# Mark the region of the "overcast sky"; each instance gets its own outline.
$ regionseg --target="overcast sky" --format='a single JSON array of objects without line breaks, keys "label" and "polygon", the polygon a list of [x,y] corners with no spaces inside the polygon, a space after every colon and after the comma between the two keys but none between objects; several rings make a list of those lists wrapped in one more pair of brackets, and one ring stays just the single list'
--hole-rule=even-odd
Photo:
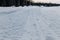
[{"label": "overcast sky", "polygon": [[60,3],[60,0],[34,0],[32,1],[39,2],[45,2],[56,3]]}]

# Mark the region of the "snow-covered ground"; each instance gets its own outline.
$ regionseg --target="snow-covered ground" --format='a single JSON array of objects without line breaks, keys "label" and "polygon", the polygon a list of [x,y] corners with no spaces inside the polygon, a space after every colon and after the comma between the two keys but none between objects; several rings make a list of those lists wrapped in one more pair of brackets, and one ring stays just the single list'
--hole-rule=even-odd
[{"label": "snow-covered ground", "polygon": [[41,7],[35,6],[37,7],[31,6],[29,7],[6,7],[8,8],[4,7],[0,7],[0,40],[60,40],[60,7]]}]

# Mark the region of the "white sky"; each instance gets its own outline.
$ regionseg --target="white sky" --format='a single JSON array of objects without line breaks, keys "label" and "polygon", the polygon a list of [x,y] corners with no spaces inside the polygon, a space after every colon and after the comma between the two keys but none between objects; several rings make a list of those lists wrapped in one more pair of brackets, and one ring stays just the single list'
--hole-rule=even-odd
[{"label": "white sky", "polygon": [[52,3],[50,2],[55,3],[60,3],[60,0],[32,0],[35,2],[49,2]]}]

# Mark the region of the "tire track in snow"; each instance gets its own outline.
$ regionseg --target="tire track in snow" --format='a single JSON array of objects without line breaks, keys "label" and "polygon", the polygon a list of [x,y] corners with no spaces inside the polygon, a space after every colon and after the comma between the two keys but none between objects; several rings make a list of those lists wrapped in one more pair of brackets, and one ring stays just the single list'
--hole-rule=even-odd
[{"label": "tire track in snow", "polygon": [[[30,40],[40,40],[41,39],[41,40],[50,40],[51,39],[51,40],[56,40],[58,39],[56,33],[51,29],[48,26],[49,26],[46,22],[46,21],[43,20],[46,20],[45,17],[42,17],[43,14],[41,16],[39,14],[38,15],[34,12],[29,14],[29,16],[27,22],[25,26],[26,26],[26,30],[28,31],[26,33],[24,37],[26,38],[26,40],[29,40],[30,39]],[[50,39],[48,39],[49,37]],[[38,34],[36,35],[36,34]],[[29,35],[27,36],[27,35]],[[34,35],[32,36],[32,35]],[[32,12],[32,11],[31,11]],[[40,19],[39,18],[40,18]],[[38,36],[37,35],[38,35]],[[34,36],[34,37],[33,37]]]},{"label": "tire track in snow", "polygon": [[37,14],[39,15],[34,14],[34,22],[36,23],[33,23],[37,26],[35,26],[35,30],[38,35],[38,40],[45,40],[45,34],[44,36],[42,29],[41,31],[40,22],[41,17],[40,19],[41,14],[40,12],[40,16],[38,12]]},{"label": "tire track in snow", "polygon": [[[47,24],[47,21],[49,20],[44,19],[46,18],[41,16],[40,18],[40,22],[38,22],[38,25],[41,27],[38,29],[42,29],[41,30],[45,36],[46,39],[46,36],[51,37],[54,39],[52,40],[57,40],[58,38],[55,32],[50,28],[49,29],[49,24]],[[43,14],[42,13],[42,15],[43,15]]]},{"label": "tire track in snow", "polygon": [[[41,39],[40,37],[41,33],[40,35],[39,31],[37,27],[39,26],[37,26],[35,21],[38,21],[36,19],[39,14],[34,13],[36,12],[30,13],[33,11],[30,11],[27,22],[25,26],[27,28],[25,28],[27,32],[25,33],[23,37],[24,39],[22,40],[40,40]],[[36,17],[36,15],[37,15],[37,16]]]}]

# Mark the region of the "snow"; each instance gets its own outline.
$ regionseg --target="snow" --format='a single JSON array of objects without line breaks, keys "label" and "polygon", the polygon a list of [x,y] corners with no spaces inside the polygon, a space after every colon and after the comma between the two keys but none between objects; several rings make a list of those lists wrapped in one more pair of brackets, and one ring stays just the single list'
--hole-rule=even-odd
[{"label": "snow", "polygon": [[60,40],[60,7],[43,7],[33,6],[29,6],[27,7],[0,7],[0,40]]}]

